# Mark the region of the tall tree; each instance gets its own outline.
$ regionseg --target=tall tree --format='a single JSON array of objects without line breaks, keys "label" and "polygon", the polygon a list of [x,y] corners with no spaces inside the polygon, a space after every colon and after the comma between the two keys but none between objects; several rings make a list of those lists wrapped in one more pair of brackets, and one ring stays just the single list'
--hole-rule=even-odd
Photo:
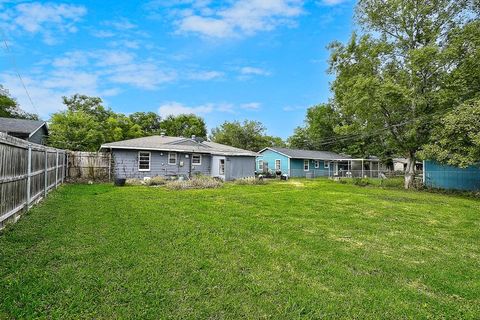
[{"label": "tall tree", "polygon": [[444,99],[445,85],[442,80],[458,66],[452,59],[457,57],[446,56],[450,36],[457,28],[462,28],[469,19],[474,17],[473,11],[469,11],[470,0],[444,0],[430,1],[408,0],[359,0],[356,10],[357,20],[365,33],[358,38],[355,33],[347,44],[335,43],[331,44],[330,71],[336,75],[332,88],[339,111],[343,115],[349,116],[355,123],[356,128],[367,137],[382,135],[386,145],[407,158],[407,168],[405,176],[405,188],[413,186],[417,153],[429,139],[431,132],[438,124],[438,115],[451,108]]},{"label": "tall tree", "polygon": [[53,114],[50,121],[50,131],[49,144],[55,147],[73,150],[88,151],[95,151],[104,143],[145,136],[146,134],[140,124],[135,123],[128,117],[121,113],[115,113],[109,108],[103,107],[103,102],[101,98],[76,94],[70,97],[63,97],[63,101],[68,110],[59,112]]},{"label": "tall tree", "polygon": [[214,142],[225,144],[235,147],[253,151],[258,151],[266,147],[280,146],[284,146],[284,142],[281,138],[269,136],[265,134],[266,129],[263,124],[257,121],[251,121],[245,120],[242,124],[238,121],[229,122],[225,122],[217,128],[212,129],[210,137]]},{"label": "tall tree", "polygon": [[193,114],[181,114],[176,116],[171,115],[166,118],[162,121],[160,125],[161,130],[168,136],[189,137],[193,135],[199,138],[207,138],[207,130],[205,122],[202,118],[197,116]]},{"label": "tall tree", "polygon": [[140,127],[144,135],[154,135],[160,133],[161,123],[161,117],[157,113],[151,112],[136,112],[129,115],[129,117],[132,122]]},{"label": "tall tree", "polygon": [[17,102],[1,84],[0,87],[0,117],[11,118],[25,119],[34,120],[38,120],[38,115],[25,112],[19,106]]},{"label": "tall tree", "polygon": [[461,167],[465,167],[480,163],[480,99],[476,99],[464,103],[448,113],[441,121],[441,126],[435,129],[432,136],[431,143],[425,146],[421,153],[424,158],[431,159],[435,159],[443,163]]}]

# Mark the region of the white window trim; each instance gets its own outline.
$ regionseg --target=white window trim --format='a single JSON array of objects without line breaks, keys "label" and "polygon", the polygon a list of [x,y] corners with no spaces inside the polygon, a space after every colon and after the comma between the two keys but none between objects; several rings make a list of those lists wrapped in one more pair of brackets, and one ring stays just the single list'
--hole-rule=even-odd
[{"label": "white window trim", "polygon": [[329,169],[330,167],[330,163],[324,160],[324,169]]},{"label": "white window trim", "polygon": [[[220,175],[224,176],[225,174],[225,163],[226,163],[225,159],[220,159],[219,162],[219,168],[218,166],[219,171],[219,175]],[[223,173],[221,169],[222,167],[222,160],[223,162]]]},{"label": "white window trim", "polygon": [[258,170],[263,171],[264,165],[264,160],[258,160]]},{"label": "white window trim", "polygon": [[320,167],[320,160],[315,160],[315,169],[321,168]]},{"label": "white window trim", "polygon": [[[305,172],[308,172],[310,168],[310,160],[305,160],[304,158],[303,168]],[[305,169],[305,165],[307,162],[307,169]]]},{"label": "white window trim", "polygon": [[[147,172],[151,170],[151,152],[147,151],[139,151],[138,154],[138,171]],[[149,159],[148,166],[150,168],[146,169],[141,169],[140,166],[140,154],[143,153],[148,154]]]},{"label": "white window trim", "polygon": [[[202,163],[202,155],[200,154],[192,154],[192,165],[195,166],[200,166]],[[194,156],[198,156],[199,158],[199,163],[195,163],[193,162]]]},{"label": "white window trim", "polygon": [[[277,171],[281,171],[282,166],[281,159],[275,159],[275,170]],[[277,170],[277,160],[279,163],[279,167]]]},{"label": "white window trim", "polygon": [[[178,158],[178,154],[175,152],[169,152],[168,155],[167,163],[170,165],[176,165],[177,163]],[[175,163],[171,163],[170,160],[170,155],[173,155],[171,154],[175,154]]]}]

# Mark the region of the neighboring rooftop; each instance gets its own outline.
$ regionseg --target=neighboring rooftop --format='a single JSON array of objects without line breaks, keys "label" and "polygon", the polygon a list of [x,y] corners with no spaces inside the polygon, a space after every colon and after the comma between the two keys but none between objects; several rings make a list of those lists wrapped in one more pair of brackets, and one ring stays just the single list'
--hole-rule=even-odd
[{"label": "neighboring rooftop", "polygon": [[208,141],[201,141],[193,137],[191,138],[164,136],[151,136],[147,137],[126,140],[103,144],[100,148],[105,149],[127,149],[152,150],[182,152],[204,153],[209,154],[232,156],[257,156],[258,154],[254,152],[229,146]]},{"label": "neighboring rooftop", "polygon": [[264,149],[259,152],[269,149],[275,151],[291,158],[304,159],[330,160],[341,159],[346,159],[351,157],[343,155],[328,151],[318,151],[308,150],[296,149],[282,148],[274,147],[270,147]]},{"label": "neighboring rooftop", "polygon": [[17,133],[30,135],[36,131],[41,127],[45,125],[46,127],[46,121],[28,120],[23,119],[5,118],[0,118],[0,132],[13,133]]}]

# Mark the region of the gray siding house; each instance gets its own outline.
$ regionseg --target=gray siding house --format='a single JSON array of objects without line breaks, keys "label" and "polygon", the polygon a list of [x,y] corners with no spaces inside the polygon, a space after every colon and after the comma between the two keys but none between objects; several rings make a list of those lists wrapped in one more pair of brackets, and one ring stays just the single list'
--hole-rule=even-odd
[{"label": "gray siding house", "polygon": [[176,177],[180,176],[189,177],[199,174],[220,178],[227,181],[248,177],[253,177],[255,173],[255,159],[258,154],[253,152],[216,143],[208,141],[202,141],[194,137],[189,138],[164,136],[160,135],[127,140],[103,144],[100,148],[105,151],[111,151],[114,163],[114,174],[116,178],[140,178],[160,176],[165,177]]},{"label": "gray siding house", "polygon": [[42,121],[7,118],[0,118],[0,132],[8,133],[8,135],[16,137],[33,143],[45,145],[48,137],[48,130],[46,122]]}]

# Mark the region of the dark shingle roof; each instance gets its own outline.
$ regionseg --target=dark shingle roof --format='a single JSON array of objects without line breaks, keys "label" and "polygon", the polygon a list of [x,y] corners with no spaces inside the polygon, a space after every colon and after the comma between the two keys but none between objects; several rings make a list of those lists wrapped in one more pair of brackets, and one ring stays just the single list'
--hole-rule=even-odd
[{"label": "dark shingle roof", "polygon": [[182,152],[204,153],[217,155],[246,156],[257,156],[257,153],[225,145],[207,141],[200,142],[193,139],[181,137],[159,136],[151,136],[147,137],[133,139],[103,144],[100,148],[109,149],[122,149],[153,150]]},{"label": "dark shingle roof", "polygon": [[317,151],[309,150],[293,149],[283,148],[271,147],[270,150],[276,151],[292,158],[305,159],[331,160],[338,159],[346,159],[350,157],[332,152],[328,151]]},{"label": "dark shingle roof", "polygon": [[34,132],[42,126],[47,123],[43,121],[29,120],[20,119],[6,118],[0,118],[0,132],[30,134]]}]

